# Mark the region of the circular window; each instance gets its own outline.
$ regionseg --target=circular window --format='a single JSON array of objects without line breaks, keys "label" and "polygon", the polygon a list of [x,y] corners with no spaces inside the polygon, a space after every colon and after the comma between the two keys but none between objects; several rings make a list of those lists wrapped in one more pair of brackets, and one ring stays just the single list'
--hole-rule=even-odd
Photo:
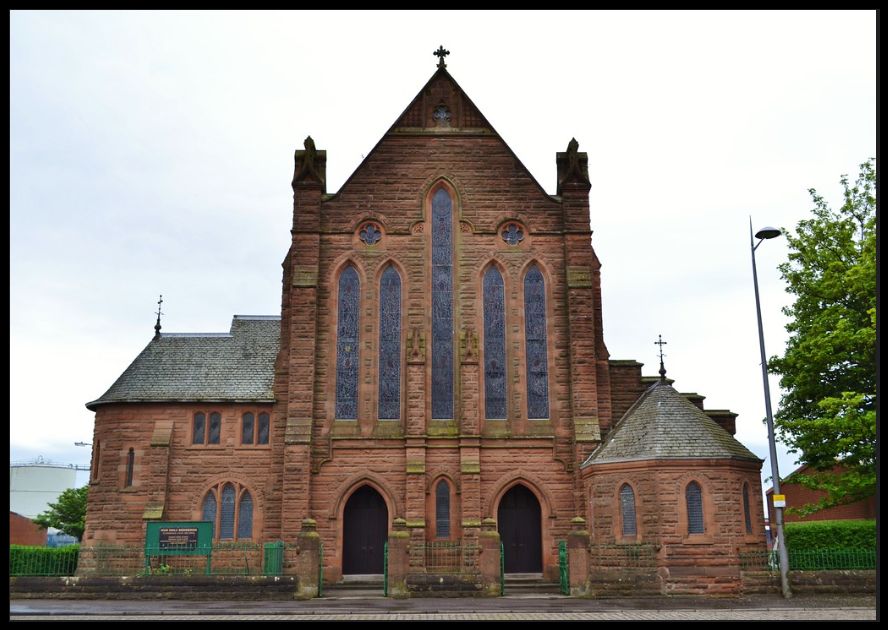
[{"label": "circular window", "polygon": [[377,223],[370,222],[363,224],[359,231],[359,237],[362,242],[367,245],[374,245],[380,241],[382,237],[382,232],[380,227]]},{"label": "circular window", "polygon": [[501,231],[501,235],[504,241],[508,244],[514,246],[518,245],[525,238],[525,234],[523,226],[516,222],[510,222],[503,226]]}]

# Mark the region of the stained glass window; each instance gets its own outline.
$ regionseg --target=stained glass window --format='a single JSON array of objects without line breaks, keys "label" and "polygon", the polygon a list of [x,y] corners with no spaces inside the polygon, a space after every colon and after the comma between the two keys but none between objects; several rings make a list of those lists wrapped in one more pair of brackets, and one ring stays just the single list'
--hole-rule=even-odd
[{"label": "stained glass window", "polygon": [[622,536],[633,536],[637,534],[635,500],[633,489],[628,484],[624,484],[620,491],[620,498],[622,521]]},{"label": "stained glass window", "polygon": [[338,301],[336,394],[335,417],[341,419],[357,419],[358,370],[359,366],[358,345],[360,280],[356,269],[350,265],[340,274]]},{"label": "stained glass window", "polygon": [[436,538],[449,538],[450,534],[450,490],[449,485],[445,480],[441,480],[436,487]]},{"label": "stained glass window", "polygon": [[492,264],[483,275],[484,356],[485,417],[492,419],[506,419],[505,330],[504,282],[501,273]]},{"label": "stained glass window", "polygon": [[210,416],[208,439],[208,444],[220,444],[221,422],[221,414],[217,412],[212,412]]},{"label": "stained glass window", "polygon": [[453,419],[453,333],[452,308],[452,202],[448,193],[443,189],[439,189],[434,195],[432,201],[432,382],[431,403],[433,419]]},{"label": "stained glass window", "polygon": [[130,448],[127,455],[127,457],[125,487],[130,487],[133,485],[134,465],[134,449]]},{"label": "stained glass window", "polygon": [[253,503],[249,491],[244,491],[239,502],[237,533],[238,539],[248,538],[252,538]]},{"label": "stained glass window", "polygon": [[702,491],[700,486],[697,482],[693,481],[687,485],[686,491],[687,513],[688,521],[688,534],[701,534],[705,532],[704,525],[702,498]]},{"label": "stained glass window", "polygon": [[377,224],[371,223],[366,223],[359,232],[359,239],[367,245],[373,245],[380,241],[382,237],[382,233]]},{"label": "stained glass window", "polygon": [[205,413],[197,413],[194,415],[193,432],[193,444],[204,444],[205,440]]},{"label": "stained glass window", "polygon": [[258,434],[258,444],[269,444],[269,436],[270,418],[268,413],[259,413]]},{"label": "stained glass window", "polygon": [[221,496],[222,500],[221,513],[220,528],[219,539],[234,539],[235,496],[236,495],[234,486],[229,483],[223,487]]},{"label": "stained glass window", "polygon": [[743,502],[745,526],[745,530],[747,534],[752,534],[752,529],[750,508],[749,489],[749,483],[743,483]]},{"label": "stained glass window", "polygon": [[549,418],[547,349],[545,281],[537,265],[532,265],[525,275],[524,285],[526,357],[527,379],[527,398],[528,418]]},{"label": "stained glass window", "polygon": [[254,426],[254,415],[250,412],[243,414],[242,421],[242,444],[253,444]]},{"label": "stained glass window", "polygon": [[513,222],[506,225],[502,230],[501,235],[504,241],[510,245],[518,245],[524,238],[524,232],[521,225]]},{"label": "stained glass window", "polygon": [[205,497],[202,508],[202,520],[211,522],[215,531],[216,524],[217,504],[216,496],[214,490],[210,490]]},{"label": "stained glass window", "polygon": [[400,419],[401,347],[401,278],[394,266],[389,265],[382,274],[380,281],[380,297],[379,366],[378,371],[379,383],[378,418],[383,419]]}]

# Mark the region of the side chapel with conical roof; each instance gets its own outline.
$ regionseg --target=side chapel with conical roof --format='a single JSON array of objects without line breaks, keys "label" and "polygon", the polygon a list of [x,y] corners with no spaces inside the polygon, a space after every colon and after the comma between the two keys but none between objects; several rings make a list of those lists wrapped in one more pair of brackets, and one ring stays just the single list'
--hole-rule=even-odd
[{"label": "side chapel with conical roof", "polygon": [[735,413],[704,409],[701,395],[677,392],[666,377],[642,377],[640,362],[611,359],[603,335],[600,263],[591,242],[587,156],[573,139],[555,158],[557,191],[546,192],[447,71],[442,49],[437,70],[338,192],[326,189],[327,154],[309,137],[295,154],[291,242],[283,262],[281,315],[235,315],[229,333],[164,333],[157,334],[105,394],[86,405],[96,413],[85,545],[144,545],[146,524],[153,521],[210,521],[215,542],[293,543],[310,522],[323,546],[324,581],[335,584],[345,576],[384,574],[385,544],[395,530],[409,541],[409,574],[434,574],[433,556],[418,549],[474,548],[486,533],[500,537],[504,574],[532,574],[544,582],[559,579],[559,542],[579,532],[589,555],[591,581],[623,549],[649,549],[650,587],[661,592],[735,592],[739,587],[738,553],[764,549],[759,459],[733,438]]}]

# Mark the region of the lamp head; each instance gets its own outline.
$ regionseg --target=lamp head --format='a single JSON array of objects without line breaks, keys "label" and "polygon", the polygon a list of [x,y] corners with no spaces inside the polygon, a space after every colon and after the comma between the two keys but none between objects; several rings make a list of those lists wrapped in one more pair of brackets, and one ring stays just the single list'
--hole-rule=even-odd
[{"label": "lamp head", "polygon": [[770,226],[766,226],[755,233],[755,237],[762,240],[767,239],[771,239],[781,235],[782,234],[781,230]]}]

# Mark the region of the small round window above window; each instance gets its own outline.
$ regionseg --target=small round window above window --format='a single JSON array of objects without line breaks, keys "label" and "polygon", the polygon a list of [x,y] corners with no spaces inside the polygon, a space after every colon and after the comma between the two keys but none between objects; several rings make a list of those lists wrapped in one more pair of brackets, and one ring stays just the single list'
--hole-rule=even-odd
[{"label": "small round window above window", "polygon": [[369,222],[362,225],[358,234],[361,241],[366,245],[371,246],[376,244],[382,239],[382,231],[378,223]]},{"label": "small round window above window", "polygon": [[501,230],[501,236],[506,243],[512,246],[517,246],[525,237],[525,231],[522,225],[514,221],[505,224]]}]

